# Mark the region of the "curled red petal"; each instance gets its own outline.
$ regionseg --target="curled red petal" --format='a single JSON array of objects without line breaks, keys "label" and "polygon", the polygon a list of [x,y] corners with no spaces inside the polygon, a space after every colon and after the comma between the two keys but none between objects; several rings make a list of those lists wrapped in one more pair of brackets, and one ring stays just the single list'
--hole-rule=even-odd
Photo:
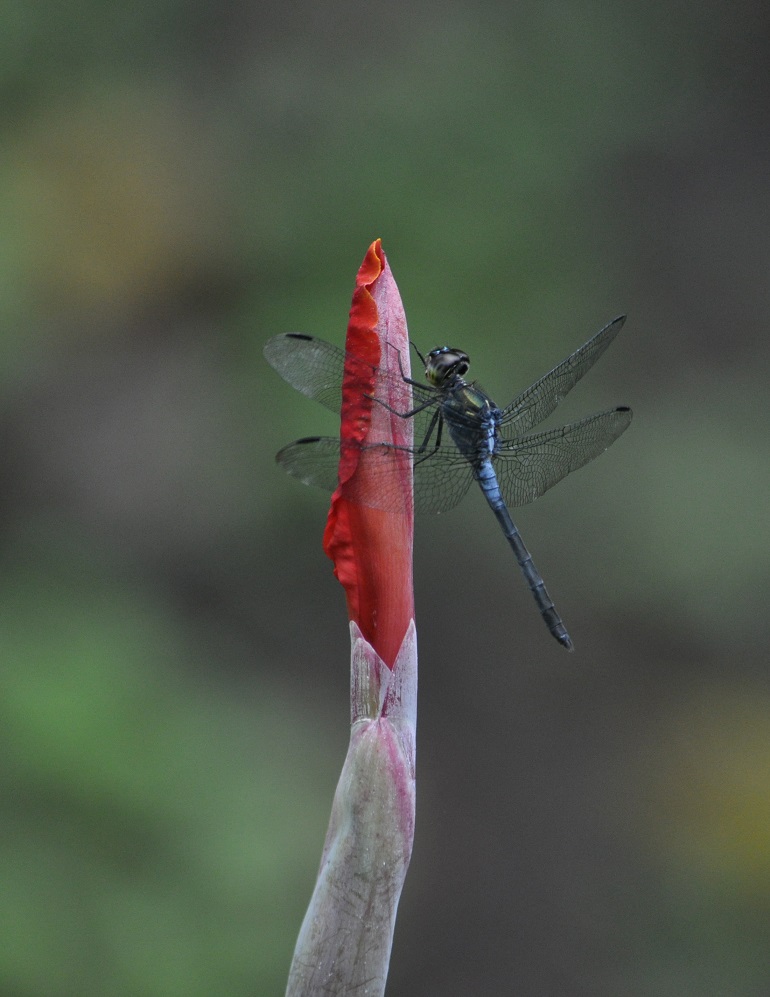
[{"label": "curled red petal", "polygon": [[[361,365],[346,364],[342,386],[340,485],[333,496],[324,539],[324,549],[335,565],[335,574],[346,590],[349,616],[391,669],[414,613],[412,571],[413,521],[411,465],[406,453],[400,465],[394,464],[387,486],[395,498],[381,509],[352,498],[374,493],[383,487],[382,477],[374,478],[369,464],[361,459],[361,445],[372,440],[404,446],[411,445],[411,420],[400,418],[379,401],[401,412],[410,405],[411,393],[399,377],[391,380],[373,374],[364,381]],[[409,343],[402,301],[378,239],[370,247],[358,273],[350,314],[346,343],[347,352],[384,371],[408,373]]]}]

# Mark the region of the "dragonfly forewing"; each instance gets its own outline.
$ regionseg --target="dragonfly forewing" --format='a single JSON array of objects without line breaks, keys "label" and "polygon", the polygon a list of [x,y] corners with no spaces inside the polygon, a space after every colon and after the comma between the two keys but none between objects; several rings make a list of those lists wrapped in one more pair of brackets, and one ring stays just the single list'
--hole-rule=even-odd
[{"label": "dragonfly forewing", "polygon": [[614,319],[572,354],[520,394],[503,410],[502,423],[502,436],[507,439],[514,439],[539,424],[552,413],[560,402],[602,355],[620,331],[627,317],[623,315]]},{"label": "dragonfly forewing", "polygon": [[302,333],[287,333],[272,338],[265,344],[264,355],[275,371],[296,390],[339,415],[341,410],[343,377],[346,370],[354,383],[370,385],[377,398],[390,399],[398,411],[414,408],[420,409],[412,419],[415,443],[418,447],[426,439],[439,399],[434,389],[403,380],[398,350],[388,357],[386,365],[378,368],[357,356],[316,338]]},{"label": "dragonfly forewing", "polygon": [[273,338],[267,342],[264,348],[265,358],[286,382],[307,397],[317,401],[339,415],[342,400],[341,387],[345,355],[342,350],[322,340],[301,333],[287,333]]}]

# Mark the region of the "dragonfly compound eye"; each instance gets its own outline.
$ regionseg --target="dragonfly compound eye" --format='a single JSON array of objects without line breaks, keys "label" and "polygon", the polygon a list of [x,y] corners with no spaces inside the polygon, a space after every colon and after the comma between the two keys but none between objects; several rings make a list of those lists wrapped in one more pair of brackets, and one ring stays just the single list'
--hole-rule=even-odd
[{"label": "dragonfly compound eye", "polygon": [[449,347],[442,347],[431,351],[428,355],[425,374],[429,382],[436,386],[442,385],[454,377],[461,377],[469,370],[469,358],[466,353]]}]

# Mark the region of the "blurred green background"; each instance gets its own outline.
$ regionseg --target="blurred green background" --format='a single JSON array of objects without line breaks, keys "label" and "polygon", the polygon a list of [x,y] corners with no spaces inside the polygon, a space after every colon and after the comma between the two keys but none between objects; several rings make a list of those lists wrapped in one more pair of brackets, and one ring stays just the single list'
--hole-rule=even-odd
[{"label": "blurred green background", "polygon": [[389,992],[417,997],[759,995],[770,993],[770,745],[768,485],[770,7],[755,2],[540,3],[276,4],[191,0],[7,3],[0,8],[0,449],[0,993],[1,997],[281,995],[295,938],[312,886],[348,732],[348,641],[344,597],[320,548],[328,501],[280,475],[272,453],[294,437],[334,430],[334,418],[287,388],[261,359],[264,340],[292,328],[342,343],[355,273],[370,241],[381,235],[418,345],[463,347],[484,385],[502,404],[623,310],[630,318],[617,343],[558,413],[568,418],[620,403],[635,408],[633,427],[606,456],[515,517],[578,647],[571,658],[548,637],[494,520],[477,494],[448,516],[417,521],[415,564],[421,673],[417,837],[396,931]]}]

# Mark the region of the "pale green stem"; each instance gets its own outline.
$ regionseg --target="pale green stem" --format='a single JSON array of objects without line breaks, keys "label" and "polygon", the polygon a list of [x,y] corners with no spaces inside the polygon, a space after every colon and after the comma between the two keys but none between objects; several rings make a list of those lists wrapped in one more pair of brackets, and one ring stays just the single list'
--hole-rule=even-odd
[{"label": "pale green stem", "polygon": [[355,623],[351,623],[351,702],[352,724],[349,748],[336,791],[316,886],[297,941],[285,997],[341,997],[347,995],[374,997],[384,994],[398,902],[411,855],[415,808],[415,750],[417,663],[415,627],[411,621],[392,673],[362,636]]}]

